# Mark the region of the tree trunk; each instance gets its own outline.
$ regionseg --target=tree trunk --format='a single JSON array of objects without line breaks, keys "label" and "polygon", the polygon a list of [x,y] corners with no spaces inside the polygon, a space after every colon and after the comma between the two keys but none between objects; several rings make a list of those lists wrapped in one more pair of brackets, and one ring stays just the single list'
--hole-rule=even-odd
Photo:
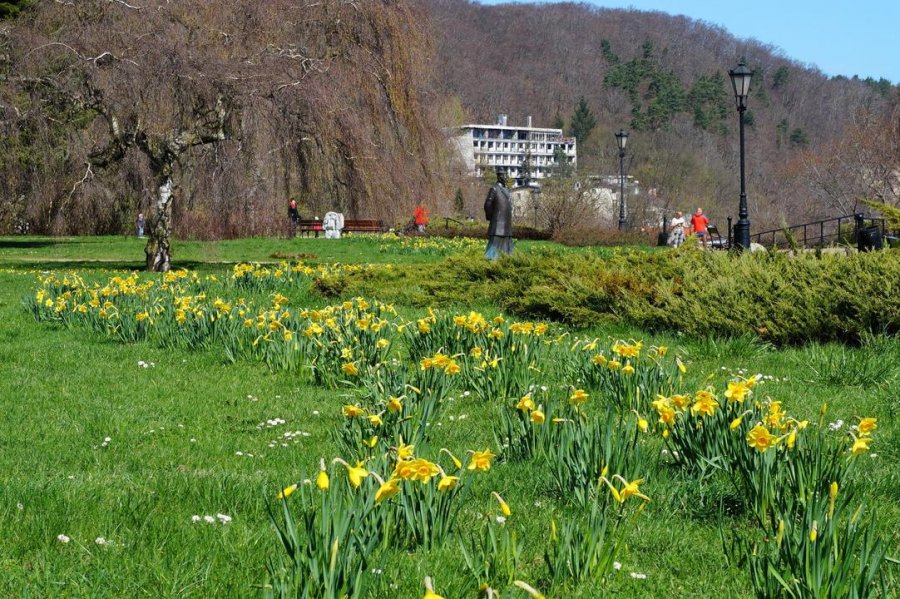
[{"label": "tree trunk", "polygon": [[156,214],[151,218],[147,245],[145,249],[147,270],[154,272],[166,272],[170,270],[171,252],[170,247],[171,203],[173,195],[172,190],[172,178],[167,176],[158,189],[158,197]]}]

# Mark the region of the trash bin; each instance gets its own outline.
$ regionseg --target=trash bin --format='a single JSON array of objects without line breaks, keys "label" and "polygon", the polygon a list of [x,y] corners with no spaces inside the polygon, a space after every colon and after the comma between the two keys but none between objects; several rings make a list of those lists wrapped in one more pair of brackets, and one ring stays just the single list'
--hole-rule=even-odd
[{"label": "trash bin", "polygon": [[876,226],[864,228],[859,230],[858,247],[858,251],[864,251],[879,250],[883,249],[883,240],[881,227]]}]

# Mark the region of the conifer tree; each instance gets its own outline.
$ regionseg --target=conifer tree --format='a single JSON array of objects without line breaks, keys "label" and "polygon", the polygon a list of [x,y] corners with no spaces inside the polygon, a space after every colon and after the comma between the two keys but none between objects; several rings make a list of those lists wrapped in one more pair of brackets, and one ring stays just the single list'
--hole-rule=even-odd
[{"label": "conifer tree", "polygon": [[596,118],[590,109],[583,95],[579,101],[571,121],[571,131],[578,143],[582,143],[590,134],[596,125]]}]

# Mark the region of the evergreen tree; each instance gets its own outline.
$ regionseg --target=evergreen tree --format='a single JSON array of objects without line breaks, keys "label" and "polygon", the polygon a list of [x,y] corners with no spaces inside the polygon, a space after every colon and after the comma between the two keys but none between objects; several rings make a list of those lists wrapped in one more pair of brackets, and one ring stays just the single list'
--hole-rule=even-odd
[{"label": "evergreen tree", "polygon": [[455,195],[454,202],[454,207],[457,213],[463,213],[465,206],[465,201],[462,189],[458,188]]},{"label": "evergreen tree", "polygon": [[565,129],[565,125],[564,121],[558,109],[557,110],[553,125],[553,128],[560,129]]},{"label": "evergreen tree", "polygon": [[601,54],[604,59],[608,64],[613,65],[617,64],[619,61],[619,57],[612,51],[610,43],[606,38],[601,41]]},{"label": "evergreen tree", "polygon": [[785,86],[788,82],[790,78],[790,73],[789,69],[785,66],[780,66],[776,71],[773,77],[773,82],[772,87],[777,89]]},{"label": "evergreen tree", "polygon": [[0,19],[7,19],[16,17],[25,8],[34,1],[32,0],[10,0],[8,1],[0,2]]},{"label": "evergreen tree", "polygon": [[571,121],[571,132],[579,144],[583,142],[590,134],[596,125],[596,118],[589,107],[583,95],[579,101]]}]

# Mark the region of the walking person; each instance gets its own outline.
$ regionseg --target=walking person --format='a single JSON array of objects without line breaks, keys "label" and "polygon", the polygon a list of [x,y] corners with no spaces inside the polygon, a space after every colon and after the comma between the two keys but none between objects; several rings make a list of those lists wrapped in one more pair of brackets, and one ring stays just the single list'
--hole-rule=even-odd
[{"label": "walking person", "polygon": [[140,212],[137,217],[136,222],[136,228],[137,236],[140,238],[144,237],[145,218],[142,212]]},{"label": "walking person", "polygon": [[696,213],[691,218],[691,223],[694,234],[698,237],[703,244],[704,249],[708,249],[708,233],[707,228],[710,221],[703,213],[702,208],[698,208]]},{"label": "walking person", "polygon": [[668,245],[676,248],[684,243],[685,236],[684,231],[686,223],[682,211],[676,211],[674,216],[671,221],[671,230],[668,241]]},{"label": "walking person", "polygon": [[296,231],[299,223],[299,212],[297,200],[293,198],[289,202],[289,210],[288,210],[291,227],[291,233],[292,237],[296,235]]}]

